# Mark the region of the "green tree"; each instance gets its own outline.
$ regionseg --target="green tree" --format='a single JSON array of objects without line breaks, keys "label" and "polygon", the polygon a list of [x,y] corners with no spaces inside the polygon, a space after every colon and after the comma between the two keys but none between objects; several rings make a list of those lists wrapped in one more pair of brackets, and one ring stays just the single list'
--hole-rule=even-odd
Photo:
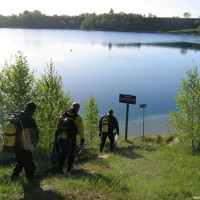
[{"label": "green tree", "polygon": [[80,28],[83,29],[96,29],[96,19],[97,17],[95,13],[94,13],[92,14],[91,14],[86,17],[85,18],[82,22]]},{"label": "green tree", "polygon": [[194,23],[197,27],[197,32],[200,33],[200,20],[196,20]]},{"label": "green tree", "polygon": [[4,119],[6,118],[16,110],[22,110],[27,103],[32,100],[32,94],[34,87],[35,80],[34,77],[34,72],[30,70],[27,59],[23,54],[23,53],[19,51],[14,57],[11,57],[9,61],[6,61],[0,72],[0,108],[1,112],[0,117],[0,123],[4,128]]},{"label": "green tree", "polygon": [[92,143],[97,135],[98,129],[98,114],[97,101],[96,101],[94,96],[92,95],[91,94],[86,104],[84,105],[85,113],[83,117],[85,128],[86,138],[90,144],[91,143]]},{"label": "green tree", "polygon": [[150,18],[155,18],[157,16],[151,13],[149,13],[148,16]]},{"label": "green tree", "polygon": [[179,90],[176,94],[175,96],[175,100],[178,111],[171,112],[170,115],[170,122],[171,126],[175,128],[177,132],[183,136],[184,141],[190,144],[191,144],[193,150],[200,150],[200,78],[198,74],[198,70],[197,67],[193,67],[193,69],[190,69],[186,71],[187,78],[186,79],[182,79],[182,83]]},{"label": "green tree", "polygon": [[186,18],[190,18],[191,17],[191,13],[190,12],[186,12],[182,15]]},{"label": "green tree", "polygon": [[54,132],[55,134],[57,120],[60,115],[70,107],[71,101],[71,97],[69,93],[64,94],[63,87],[61,77],[55,70],[52,61],[50,63],[44,71],[44,73],[40,79],[38,79],[34,93],[36,103],[39,108],[39,110],[36,114],[36,118],[40,129],[40,145],[42,146],[51,147],[52,143],[54,140]]},{"label": "green tree", "polygon": [[109,12],[110,15],[113,15],[114,14],[114,10],[111,8]]}]

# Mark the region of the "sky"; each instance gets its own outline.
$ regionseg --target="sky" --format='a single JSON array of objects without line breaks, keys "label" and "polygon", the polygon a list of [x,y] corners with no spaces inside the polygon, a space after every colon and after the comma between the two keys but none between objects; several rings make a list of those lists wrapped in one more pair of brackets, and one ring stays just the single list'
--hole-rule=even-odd
[{"label": "sky", "polygon": [[14,14],[18,15],[26,10],[31,11],[37,10],[41,11],[44,15],[68,15],[70,16],[75,15],[79,15],[83,13],[97,13],[95,14],[109,13],[111,7],[114,11],[115,14],[121,12],[128,13],[141,14],[146,16],[150,13],[159,17],[183,17],[183,13],[187,12],[191,13],[191,18],[196,18],[200,16],[200,0],[0,0],[0,14],[5,16],[9,16]]}]

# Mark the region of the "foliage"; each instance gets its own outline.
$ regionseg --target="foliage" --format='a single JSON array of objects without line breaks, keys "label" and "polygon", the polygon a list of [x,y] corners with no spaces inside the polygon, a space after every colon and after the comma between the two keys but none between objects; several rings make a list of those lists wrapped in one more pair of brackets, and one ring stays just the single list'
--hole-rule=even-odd
[{"label": "foliage", "polygon": [[195,29],[199,26],[194,22],[198,19],[192,18],[188,18],[192,15],[188,12],[184,13],[184,18],[159,18],[149,12],[148,18],[140,14],[136,14],[132,13],[127,14],[122,12],[116,14],[112,8],[108,13],[101,14],[97,15],[96,13],[88,13],[82,14],[78,16],[69,16],[65,15],[59,16],[55,15],[53,16],[48,16],[44,14],[37,10],[30,12],[26,10],[18,15],[6,16],[0,15],[0,28],[32,28],[71,29],[95,30],[116,31],[125,31],[129,32],[136,31],[167,31],[189,29]]},{"label": "foliage", "polygon": [[114,14],[114,10],[111,8],[109,12],[110,15]]},{"label": "foliage", "polygon": [[187,78],[186,79],[182,79],[182,83],[178,92],[176,93],[175,100],[178,111],[175,111],[170,113],[170,124],[175,128],[177,132],[181,134],[185,140],[185,142],[190,142],[193,149],[194,150],[200,150],[200,78],[198,74],[198,70],[197,67],[192,68],[194,69],[190,69],[186,71]]},{"label": "foliage", "polygon": [[200,24],[200,20],[199,19],[194,22],[199,28]]},{"label": "foliage", "polygon": [[92,95],[91,95],[88,100],[89,101],[84,105],[85,113],[83,117],[84,121],[86,136],[86,138],[90,143],[94,141],[94,140],[97,136],[98,126],[98,114],[97,101],[96,101],[94,96]]},{"label": "foliage", "polygon": [[194,23],[198,26],[197,29],[197,30],[200,34],[200,20],[196,20]]},{"label": "foliage", "polygon": [[[64,94],[63,87],[61,77],[55,71],[52,61],[50,63],[44,71],[44,74],[36,81],[34,78],[34,73],[30,71],[26,57],[24,57],[22,53],[18,52],[11,63],[6,62],[0,73],[0,105],[1,111],[0,120],[1,124],[0,126],[3,132],[4,119],[9,116],[17,109],[23,109],[27,102],[34,100],[37,106],[37,109],[35,113],[35,117],[36,121],[39,126],[40,130],[40,145],[42,146],[51,147],[54,140],[54,132],[55,134],[57,120],[60,115],[70,107],[71,103],[71,97],[69,93]],[[85,108],[86,110],[85,120],[86,124],[86,131],[88,134],[88,140],[91,142],[94,138],[96,134],[98,125],[98,118],[97,120],[98,112],[96,100],[91,96]]]},{"label": "foliage", "polygon": [[54,139],[54,135],[56,127],[56,123],[59,116],[70,107],[71,101],[71,97],[69,93],[65,94],[63,90],[62,79],[61,81],[61,76],[58,75],[53,65],[52,60],[49,65],[48,64],[43,74],[40,79],[38,79],[34,93],[34,99],[36,103],[39,108],[37,112],[36,113],[36,119],[40,129],[40,145],[48,147],[50,147]]},{"label": "foliage", "polygon": [[11,57],[9,61],[6,61],[0,72],[0,108],[1,112],[0,119],[0,123],[3,129],[4,119],[6,118],[11,114],[17,109],[22,110],[26,104],[28,102],[32,100],[32,93],[34,86],[35,81],[34,78],[34,72],[31,72],[27,61],[27,59],[20,51],[13,57]]},{"label": "foliage", "polygon": [[191,17],[191,13],[190,12],[186,12],[182,15],[186,18],[190,18]]}]

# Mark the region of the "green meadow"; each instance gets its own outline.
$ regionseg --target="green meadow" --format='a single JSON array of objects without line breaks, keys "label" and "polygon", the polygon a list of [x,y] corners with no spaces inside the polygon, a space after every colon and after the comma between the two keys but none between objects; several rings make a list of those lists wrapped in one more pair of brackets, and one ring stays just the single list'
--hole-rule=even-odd
[{"label": "green meadow", "polygon": [[0,179],[0,199],[13,200],[24,199],[28,200],[41,199],[49,200],[66,199],[74,200],[75,199],[126,200],[167,200],[200,199],[200,158],[199,154],[193,152],[190,147],[184,145],[176,138],[169,136],[146,136],[145,139],[137,137],[131,138],[126,141],[121,138],[119,140],[118,149],[113,153],[109,153],[109,145],[107,141],[106,147],[103,153],[99,152],[98,144],[92,147],[86,147],[78,154],[75,164],[75,168],[71,173],[57,174],[55,169],[50,162],[50,150],[37,148],[34,152],[34,156],[37,167],[35,180],[28,182],[23,171],[20,175],[20,178],[15,182],[10,182],[10,176],[12,172],[14,164],[14,156],[11,154],[1,154]]}]

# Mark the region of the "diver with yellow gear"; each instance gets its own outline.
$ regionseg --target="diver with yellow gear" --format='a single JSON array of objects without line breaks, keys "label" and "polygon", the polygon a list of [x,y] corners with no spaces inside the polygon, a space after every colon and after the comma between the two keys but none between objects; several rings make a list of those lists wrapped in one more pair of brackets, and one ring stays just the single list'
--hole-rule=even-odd
[{"label": "diver with yellow gear", "polygon": [[[115,150],[117,143],[116,145],[115,137],[118,137],[119,133],[119,126],[118,121],[114,115],[113,117],[113,110],[111,109],[110,108],[108,114],[102,115],[102,116],[99,122],[99,135],[101,139],[100,150],[100,152],[102,152],[104,148],[104,146],[106,142],[107,137],[109,138],[110,142],[110,150],[111,152]],[[115,128],[116,130],[116,135],[114,132]]]},{"label": "diver with yellow gear", "polygon": [[36,169],[36,167],[33,158],[32,151],[33,149],[37,144],[39,140],[39,130],[35,120],[34,121],[33,115],[36,109],[36,104],[32,102],[31,102],[26,105],[24,112],[23,113],[22,111],[18,117],[20,123],[17,127],[16,139],[15,144],[15,148],[16,164],[13,170],[12,176],[11,177],[11,181],[16,181],[23,169],[24,168],[26,175],[26,176],[28,180],[32,180],[34,177],[34,173]]},{"label": "diver with yellow gear", "polygon": [[77,135],[79,135],[80,139],[80,147],[83,148],[84,146],[85,139],[84,138],[84,129],[83,122],[81,116],[77,114],[80,108],[80,104],[78,102],[74,102],[70,108],[63,114],[62,118],[59,123],[57,133],[57,141],[61,151],[60,154],[58,164],[58,171],[59,173],[63,173],[63,168],[65,163],[66,157],[67,159],[67,172],[71,171],[72,168],[74,163],[75,158]]}]

